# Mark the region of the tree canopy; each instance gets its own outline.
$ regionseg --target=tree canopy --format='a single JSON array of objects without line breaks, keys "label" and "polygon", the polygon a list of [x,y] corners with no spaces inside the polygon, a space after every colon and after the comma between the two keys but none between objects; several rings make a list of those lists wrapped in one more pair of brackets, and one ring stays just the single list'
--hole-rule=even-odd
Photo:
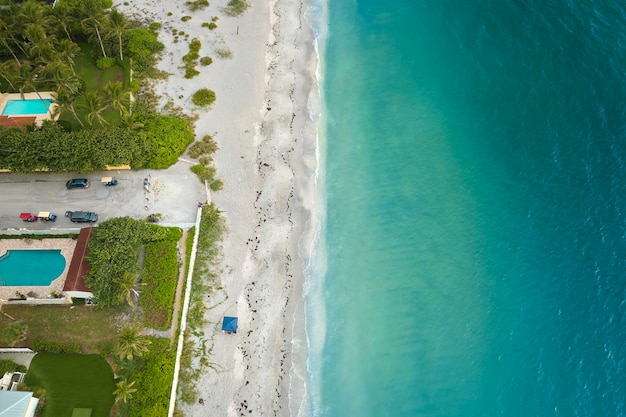
[{"label": "tree canopy", "polygon": [[118,305],[124,300],[120,295],[125,289],[122,284],[125,274],[137,274],[139,270],[139,253],[143,245],[149,242],[163,240],[167,234],[166,230],[155,225],[142,221],[135,220],[129,217],[118,217],[103,222],[93,231],[89,244],[87,259],[91,267],[90,271],[86,278],[86,283],[91,288],[97,302],[102,305]]}]

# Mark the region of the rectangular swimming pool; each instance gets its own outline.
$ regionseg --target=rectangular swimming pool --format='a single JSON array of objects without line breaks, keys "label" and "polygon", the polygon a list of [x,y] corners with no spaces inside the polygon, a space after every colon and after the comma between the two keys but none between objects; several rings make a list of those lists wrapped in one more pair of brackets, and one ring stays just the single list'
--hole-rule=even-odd
[{"label": "rectangular swimming pool", "polygon": [[42,100],[38,99],[18,100],[11,100],[7,101],[6,105],[2,112],[2,115],[31,115],[46,114],[53,100],[48,98]]},{"label": "rectangular swimming pool", "polygon": [[0,259],[0,286],[48,286],[57,278],[62,274],[65,269],[66,263],[65,257],[61,254],[61,250],[8,250]]}]

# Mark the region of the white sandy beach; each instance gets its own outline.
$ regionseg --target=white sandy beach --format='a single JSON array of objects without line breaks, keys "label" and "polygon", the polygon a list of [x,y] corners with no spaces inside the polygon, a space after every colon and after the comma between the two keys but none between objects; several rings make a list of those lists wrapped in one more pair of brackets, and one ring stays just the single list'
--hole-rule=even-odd
[{"label": "white sandy beach", "polygon": [[[211,110],[200,111],[195,133],[198,139],[207,134],[214,135],[220,147],[215,159],[219,177],[224,181],[224,190],[213,194],[213,200],[224,215],[228,228],[222,250],[221,290],[209,296],[213,307],[206,313],[211,324],[205,331],[207,336],[215,335],[210,360],[216,368],[205,370],[199,381],[200,401],[192,406],[179,406],[186,416],[307,416],[305,376],[306,340],[304,335],[303,272],[311,240],[311,220],[316,162],[316,122],[310,120],[307,108],[311,91],[317,92],[314,76],[317,60],[313,46],[313,36],[304,18],[306,5],[299,0],[278,0],[254,3],[241,17],[227,17],[221,9],[227,4],[225,0],[193,13],[188,10],[183,1],[133,0],[126,6],[116,0],[116,6],[128,16],[147,22],[162,22],[159,38],[166,46],[159,68],[170,73],[169,79],[156,84],[157,93],[190,113],[197,111],[191,102],[191,94],[203,86],[216,91],[217,99]],[[201,56],[210,55],[214,63],[208,67],[196,66],[202,74],[190,80],[183,78],[182,58],[188,51],[189,40],[198,37],[202,43]],[[224,315],[239,316],[239,333],[229,335],[216,331]],[[226,48],[232,52],[232,59],[220,59],[214,51]],[[213,16],[218,16],[217,29],[212,31],[200,24],[211,21]],[[173,29],[186,32],[190,38],[179,37],[179,43],[174,43]],[[193,17],[187,22],[180,21],[185,14]]]}]

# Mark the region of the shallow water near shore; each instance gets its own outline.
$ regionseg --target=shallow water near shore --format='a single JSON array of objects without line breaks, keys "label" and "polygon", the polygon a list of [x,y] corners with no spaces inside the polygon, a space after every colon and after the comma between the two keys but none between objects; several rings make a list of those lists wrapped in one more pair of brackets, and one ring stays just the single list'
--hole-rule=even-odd
[{"label": "shallow water near shore", "polygon": [[624,103],[626,84],[626,7],[610,1],[546,2],[530,1],[468,2],[359,0],[354,2],[328,2],[328,36],[323,57],[323,205],[321,237],[307,283],[311,415],[319,417],[352,416],[620,416],[626,414],[626,273],[626,222],[623,211],[626,206],[626,113]]}]

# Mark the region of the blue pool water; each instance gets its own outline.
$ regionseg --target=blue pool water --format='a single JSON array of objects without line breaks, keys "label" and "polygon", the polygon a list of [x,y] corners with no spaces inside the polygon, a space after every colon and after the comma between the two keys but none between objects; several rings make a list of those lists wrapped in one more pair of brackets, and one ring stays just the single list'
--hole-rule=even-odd
[{"label": "blue pool water", "polygon": [[31,99],[27,100],[9,100],[6,105],[1,115],[34,115],[43,114],[47,113],[52,101],[51,99]]},{"label": "blue pool water", "polygon": [[48,286],[54,280],[59,277],[64,270],[66,265],[66,261],[60,250],[10,250],[0,258],[0,285],[7,286]]}]

